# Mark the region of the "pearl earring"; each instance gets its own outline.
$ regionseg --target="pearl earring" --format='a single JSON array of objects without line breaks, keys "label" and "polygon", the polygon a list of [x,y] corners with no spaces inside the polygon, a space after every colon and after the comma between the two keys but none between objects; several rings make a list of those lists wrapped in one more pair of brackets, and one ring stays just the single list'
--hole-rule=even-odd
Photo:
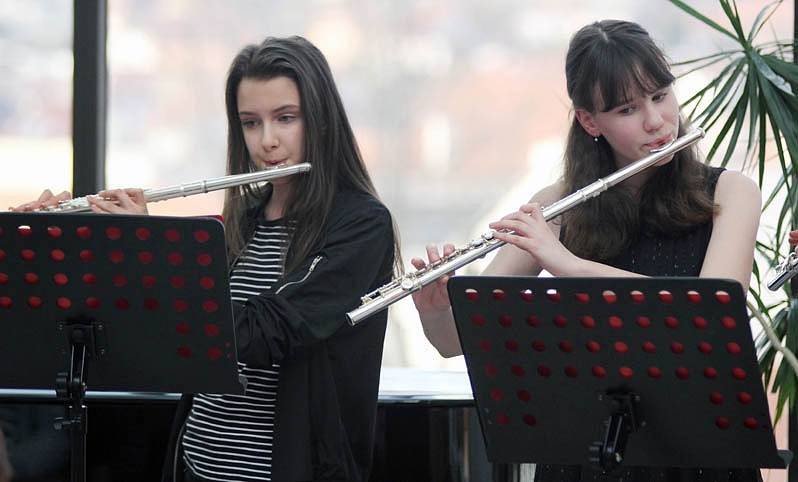
[{"label": "pearl earring", "polygon": [[598,140],[598,136],[596,136],[592,138],[595,140],[593,141],[597,143],[599,139]]}]

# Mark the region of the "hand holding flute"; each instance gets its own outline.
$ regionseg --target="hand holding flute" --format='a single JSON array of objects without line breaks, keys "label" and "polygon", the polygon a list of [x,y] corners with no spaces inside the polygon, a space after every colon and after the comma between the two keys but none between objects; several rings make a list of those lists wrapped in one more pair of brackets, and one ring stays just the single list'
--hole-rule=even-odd
[{"label": "hand holding flute", "polygon": [[[98,213],[121,214],[148,214],[147,203],[143,190],[136,188],[104,190],[92,196],[87,196],[85,199],[91,212]],[[48,188],[35,201],[31,201],[10,209],[14,212],[26,212],[41,211],[55,208],[72,199],[71,193],[66,190],[55,196]]]}]

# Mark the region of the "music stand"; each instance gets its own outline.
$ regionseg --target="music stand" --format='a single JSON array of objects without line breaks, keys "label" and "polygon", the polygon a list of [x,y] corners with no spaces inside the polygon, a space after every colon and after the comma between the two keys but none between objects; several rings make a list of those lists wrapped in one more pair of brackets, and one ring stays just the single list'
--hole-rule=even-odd
[{"label": "music stand", "polygon": [[450,279],[448,289],[490,460],[497,462],[596,466],[607,474],[620,466],[704,468],[785,468],[785,454],[777,451],[740,284],[729,280],[689,278],[551,278],[459,276]]},{"label": "music stand", "polygon": [[217,219],[80,214],[4,213],[0,215],[0,359],[0,388],[55,389],[58,399],[67,404],[66,417],[56,420],[56,426],[70,431],[72,481],[85,481],[85,446],[87,411],[83,401],[87,388],[98,391],[244,393],[238,374],[223,228]]}]

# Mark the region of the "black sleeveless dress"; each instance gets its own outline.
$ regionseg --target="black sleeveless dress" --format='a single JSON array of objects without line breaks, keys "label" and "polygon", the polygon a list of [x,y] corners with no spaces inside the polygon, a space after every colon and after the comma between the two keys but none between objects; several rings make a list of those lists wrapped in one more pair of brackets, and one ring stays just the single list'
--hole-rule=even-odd
[{"label": "black sleeveless dress", "polygon": [[[630,248],[605,264],[625,270],[649,276],[680,276],[695,277],[699,276],[712,230],[712,222],[710,221],[677,238],[640,236]],[[597,469],[587,466],[567,466],[539,464],[536,469],[535,482],[756,482],[762,480],[758,470],[742,469],[727,469],[629,468],[610,475],[604,475]],[[724,168],[710,168],[707,180],[707,190],[714,195],[717,181]]]}]

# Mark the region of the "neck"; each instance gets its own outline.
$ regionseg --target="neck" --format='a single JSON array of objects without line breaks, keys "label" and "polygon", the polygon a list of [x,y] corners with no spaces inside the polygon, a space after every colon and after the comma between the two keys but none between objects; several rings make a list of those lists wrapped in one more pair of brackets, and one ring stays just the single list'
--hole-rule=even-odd
[{"label": "neck", "polygon": [[271,196],[265,208],[265,216],[267,220],[274,220],[282,218],[285,212],[285,208],[287,204],[287,200],[291,193],[291,185],[273,185],[273,188]]}]

